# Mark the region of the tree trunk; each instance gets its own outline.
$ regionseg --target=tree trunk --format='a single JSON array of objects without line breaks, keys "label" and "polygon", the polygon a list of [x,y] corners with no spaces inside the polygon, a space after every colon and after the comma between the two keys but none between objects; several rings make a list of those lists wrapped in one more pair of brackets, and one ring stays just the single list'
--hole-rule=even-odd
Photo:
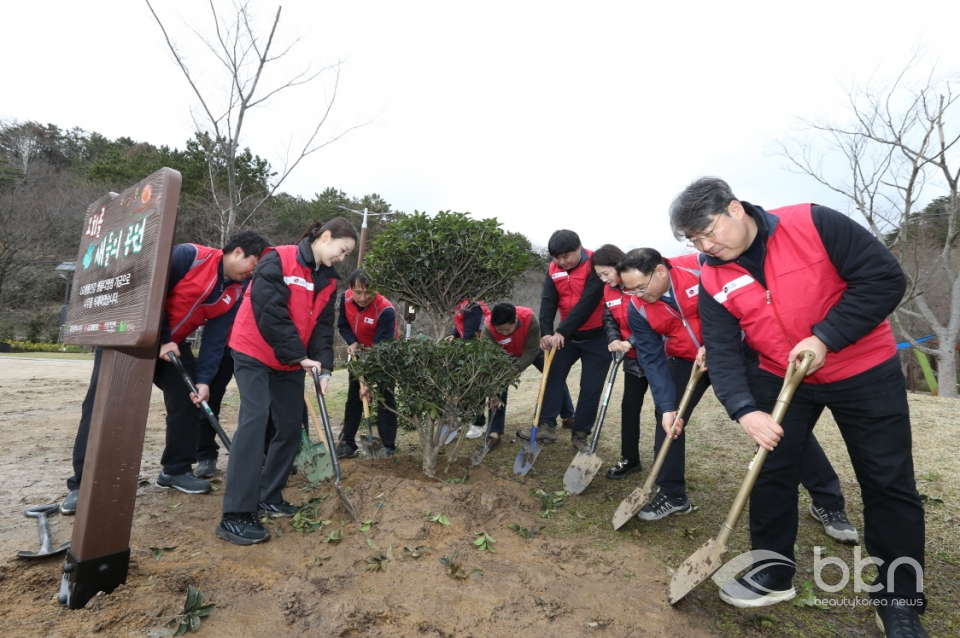
[{"label": "tree trunk", "polygon": [[938,396],[945,398],[957,398],[958,394],[957,389],[957,352],[954,340],[948,341],[942,341],[937,354],[938,374]]}]

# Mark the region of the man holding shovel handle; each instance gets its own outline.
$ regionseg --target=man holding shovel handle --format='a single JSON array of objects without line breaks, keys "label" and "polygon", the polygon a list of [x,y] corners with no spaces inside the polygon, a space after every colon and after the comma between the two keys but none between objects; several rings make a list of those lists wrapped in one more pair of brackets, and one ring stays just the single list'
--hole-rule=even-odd
[{"label": "man holding shovel handle", "polygon": [[[768,211],[736,198],[726,181],[703,177],[687,187],[670,206],[671,225],[678,239],[684,237],[704,255],[698,304],[716,395],[728,412],[760,446],[770,451],[750,496],[750,528],[752,549],[778,553],[783,560],[755,564],[747,574],[722,586],[721,599],[739,607],[757,607],[793,598],[794,547],[797,531],[797,484],[803,451],[824,408],[830,409],[846,444],[863,496],[866,549],[879,568],[870,596],[876,606],[877,623],[887,636],[927,636],[919,620],[927,601],[922,591],[924,556],[924,512],[914,479],[909,412],[904,381],[888,316],[899,305],[905,289],[905,276],[891,253],[865,229],[834,210],[811,203]],[[805,349],[816,355],[779,426],[770,417],[785,374]],[[752,373],[741,355],[740,334],[759,355],[759,369]]]}]

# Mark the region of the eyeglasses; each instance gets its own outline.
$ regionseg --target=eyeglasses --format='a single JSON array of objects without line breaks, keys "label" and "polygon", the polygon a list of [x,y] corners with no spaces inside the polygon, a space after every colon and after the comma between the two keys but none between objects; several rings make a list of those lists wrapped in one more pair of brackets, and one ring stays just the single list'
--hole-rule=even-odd
[{"label": "eyeglasses", "polygon": [[699,249],[704,241],[712,241],[715,237],[715,230],[723,214],[721,212],[717,217],[712,227],[697,238],[688,238],[689,243],[688,246]]},{"label": "eyeglasses", "polygon": [[624,294],[635,296],[641,296],[645,294],[652,280],[652,274],[643,285],[631,288],[624,286],[622,289]]}]

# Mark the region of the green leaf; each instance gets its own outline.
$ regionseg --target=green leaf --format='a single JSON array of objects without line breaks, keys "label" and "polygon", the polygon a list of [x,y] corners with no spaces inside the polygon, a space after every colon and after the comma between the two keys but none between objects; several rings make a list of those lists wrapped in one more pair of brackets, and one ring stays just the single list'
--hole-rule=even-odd
[{"label": "green leaf", "polygon": [[198,632],[201,624],[201,618],[195,615],[190,617],[190,625],[192,632]]},{"label": "green leaf", "polygon": [[197,591],[192,585],[188,585],[188,590],[187,595],[186,602],[184,606],[184,611],[188,611],[192,609],[196,601],[197,597]]}]

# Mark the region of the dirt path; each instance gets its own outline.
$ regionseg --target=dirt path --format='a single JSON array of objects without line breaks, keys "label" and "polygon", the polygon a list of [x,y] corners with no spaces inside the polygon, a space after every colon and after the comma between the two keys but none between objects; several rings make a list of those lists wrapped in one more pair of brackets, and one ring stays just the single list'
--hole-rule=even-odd
[{"label": "dirt path", "polygon": [[[583,636],[601,632],[605,636],[706,636],[710,620],[698,614],[673,610],[666,601],[667,569],[656,553],[633,542],[585,534],[523,538],[507,527],[511,522],[534,530],[554,523],[540,516],[540,501],[528,493],[537,481],[518,482],[507,469],[474,468],[462,485],[425,478],[412,456],[380,461],[349,460],[344,463],[345,484],[361,518],[375,520],[369,532],[361,532],[359,523],[346,522],[339,544],[322,542],[347,518],[329,484],[307,493],[302,479],[294,476],[284,495],[293,502],[320,497],[320,514],[331,524],[307,536],[294,531],[288,521],[271,527],[274,537],[264,545],[241,549],[214,537],[223,491],[194,497],[153,487],[163,442],[163,403],[156,389],[152,401],[140,478],[150,483],[139,488],[131,545],[133,558],[128,583],[112,595],[95,598],[84,610],[69,612],[55,602],[62,559],[31,561],[15,558],[16,550],[38,547],[36,522],[21,515],[24,507],[60,500],[65,493],[73,440],[92,362],[2,358],[0,362],[0,512],[0,628],[5,636],[167,636],[166,618],[180,610],[188,584],[201,589],[217,606],[200,631],[217,636],[307,635],[434,636]],[[52,530],[57,543],[70,538],[73,518],[53,516]],[[440,559],[454,554],[466,573],[483,570],[462,580],[450,577]],[[226,397],[222,421],[232,432],[238,401],[233,387]],[[496,539],[495,553],[477,551],[472,541],[484,530]],[[368,569],[374,557],[390,549],[393,558],[378,571]],[[426,510],[449,517],[449,526],[427,521]],[[150,547],[175,547],[155,560]],[[404,549],[424,546],[418,559]],[[515,453],[504,445],[499,454]]]}]

